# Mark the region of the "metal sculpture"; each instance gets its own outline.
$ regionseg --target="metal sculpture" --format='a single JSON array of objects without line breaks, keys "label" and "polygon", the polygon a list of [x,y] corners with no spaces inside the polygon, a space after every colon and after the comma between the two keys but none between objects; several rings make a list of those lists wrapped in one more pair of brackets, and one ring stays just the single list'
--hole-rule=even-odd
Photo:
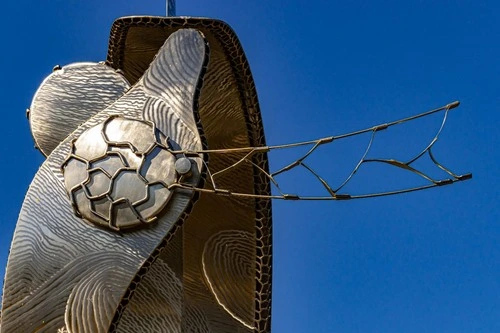
[{"label": "metal sculpture", "polygon": [[[71,152],[62,165],[64,183],[76,215],[94,224],[116,230],[121,230],[146,225],[155,221],[158,215],[166,205],[172,194],[168,187],[192,171],[191,160],[179,154],[178,160],[170,151],[173,143],[160,132],[155,123],[125,118],[121,116],[112,115],[102,123],[88,129],[71,143]],[[183,162],[187,162],[187,168],[183,168]]]},{"label": "metal sculpture", "polygon": [[[271,305],[271,199],[300,200],[342,200],[395,194],[449,184],[470,178],[471,174],[457,175],[437,162],[431,151],[445,123],[448,113],[458,102],[419,115],[345,134],[292,144],[266,146],[255,87],[243,50],[234,32],[222,21],[194,18],[126,17],[116,20],[112,27],[107,62],[98,64],[82,63],[56,68],[36,92],[29,115],[35,143],[47,159],[33,180],[22,208],[14,236],[5,279],[1,332],[270,332]],[[367,155],[376,134],[385,129],[438,112],[445,114],[441,128],[425,149],[406,162],[389,159],[368,159]],[[344,138],[371,132],[371,138],[363,156],[343,183],[336,187],[331,186],[304,161],[321,146]],[[351,195],[340,192],[362,165],[371,162],[384,163],[416,173],[430,183],[413,188],[380,193]],[[301,166],[322,184],[327,194],[311,197],[287,193],[281,189],[275,177]],[[305,145],[312,146],[307,153],[274,172],[268,170],[268,152]],[[435,180],[413,167],[412,163],[427,154],[436,165],[450,175],[449,179]],[[169,1],[168,10],[175,10],[175,2]]]}]

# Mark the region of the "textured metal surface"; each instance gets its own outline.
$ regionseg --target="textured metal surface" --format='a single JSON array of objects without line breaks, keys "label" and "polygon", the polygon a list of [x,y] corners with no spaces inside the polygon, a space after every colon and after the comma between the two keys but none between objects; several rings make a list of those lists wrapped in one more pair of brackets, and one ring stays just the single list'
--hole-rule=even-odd
[{"label": "textured metal surface", "polygon": [[[172,322],[176,323],[174,332],[270,332],[271,290],[271,205],[269,199],[229,197],[202,193],[193,210],[183,225],[172,238],[167,248],[162,252],[137,290],[136,294],[125,311],[118,327],[120,332],[134,332],[150,330],[148,325],[154,323],[154,331],[167,332]],[[199,100],[200,118],[209,149],[264,146],[265,142],[256,91],[247,60],[235,33],[223,22],[209,19],[181,18],[130,17],[118,19],[112,27],[107,64],[122,71],[125,77],[132,83],[139,79],[166,38],[178,29],[195,28],[204,34],[210,45],[210,58]],[[269,180],[257,169],[267,170],[267,154],[257,154],[251,158],[255,166],[249,163],[243,163],[216,180],[221,187],[237,192],[270,195]],[[183,307],[172,300],[164,299],[156,311],[141,311],[149,306],[147,295],[162,293],[161,273],[168,265],[178,279]],[[224,169],[240,160],[246,153],[241,152],[209,156],[209,168],[214,172]],[[240,252],[222,251],[224,244],[234,250],[238,248]]]},{"label": "textured metal surface", "polygon": [[253,292],[252,288],[253,284],[253,275],[248,273],[255,269],[252,260],[255,251],[252,245],[254,241],[254,235],[248,232],[233,230],[224,230],[215,234],[205,243],[202,258],[202,263],[204,278],[218,305],[225,309],[230,316],[246,327],[253,328],[253,304],[246,302],[242,295],[251,295]]},{"label": "textured metal surface", "polygon": [[49,155],[57,146],[61,142],[80,125],[98,112],[103,110],[124,94],[131,87],[126,79],[112,68],[101,63],[76,63],[61,67],[55,67],[54,72],[45,79],[34,96],[30,109],[29,115],[31,130],[36,145],[45,156]]},{"label": "textured metal surface", "polygon": [[[66,193],[65,181],[61,167],[72,149],[72,143],[89,131],[117,115],[132,119],[152,122],[163,133],[182,147],[193,149],[205,149],[203,133],[198,114],[198,98],[208,58],[208,49],[206,41],[200,33],[194,30],[185,29],[171,35],[159,50],[158,55],[144,75],[123,97],[85,122],[72,133],[53,151],[37,173],[26,196],[15,231],[7,268],[3,295],[1,332],[104,332],[113,331],[133,292],[161,250],[179,229],[179,225],[188,215],[193,203],[193,191],[176,190],[158,220],[148,228],[121,233],[103,229],[84,223],[74,214]],[[181,181],[196,187],[200,181],[203,162],[201,158],[192,158],[195,164],[191,177]]]},{"label": "textured metal surface", "polygon": [[[166,205],[172,194],[168,187],[179,180],[175,171],[176,158],[169,150],[171,145],[168,139],[156,128],[154,123],[121,117],[112,116],[104,122],[88,129],[77,138],[72,144],[70,155],[63,163],[62,168],[66,188],[76,215],[94,224],[114,230],[120,230],[147,225],[155,221],[158,215]],[[192,169],[191,161],[183,158],[188,164],[186,173]]]}]

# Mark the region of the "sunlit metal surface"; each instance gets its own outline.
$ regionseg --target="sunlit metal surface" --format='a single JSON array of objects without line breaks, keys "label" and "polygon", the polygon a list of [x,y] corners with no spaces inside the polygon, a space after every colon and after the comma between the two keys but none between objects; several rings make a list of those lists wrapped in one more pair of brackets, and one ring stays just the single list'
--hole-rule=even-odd
[{"label": "sunlit metal surface", "polygon": [[[1,332],[107,332],[116,330],[117,320],[132,294],[152,263],[177,232],[191,210],[196,196],[193,191],[177,190],[171,195],[165,208],[147,227],[124,232],[94,226],[75,215],[67,191],[89,174],[93,165],[106,178],[104,170],[111,174],[118,164],[107,159],[119,152],[126,162],[132,165],[137,162],[133,154],[144,159],[133,176],[140,174],[143,163],[150,164],[145,179],[167,176],[162,181],[177,181],[197,187],[202,179],[204,162],[202,158],[191,158],[194,164],[189,177],[174,177],[174,157],[159,160],[147,159],[153,145],[167,145],[167,137],[178,147],[193,149],[207,149],[198,112],[199,93],[209,56],[206,40],[197,30],[184,29],[172,35],[158,49],[158,55],[144,75],[129,91],[115,102],[83,123],[54,150],[40,168],[29,189],[16,227],[6,272],[3,296]],[[135,182],[121,178],[116,180],[123,193],[120,197],[135,196],[136,192],[131,190]],[[87,186],[86,199],[106,188],[104,182],[82,181]],[[157,212],[156,201],[150,197],[145,204]],[[89,163],[79,164],[72,157],[81,155]],[[95,140],[94,135],[107,137],[103,144]],[[125,221],[127,228],[129,220],[118,217],[115,221]],[[159,196],[161,203],[167,198]],[[76,207],[82,204],[76,199]]]},{"label": "sunlit metal surface", "polygon": [[[175,151],[199,151],[214,149],[264,146],[265,142],[255,87],[244,53],[235,34],[225,23],[209,19],[132,17],[117,20],[112,27],[107,67],[113,75],[123,75],[133,88],[116,89],[117,100],[87,112],[82,125],[52,139],[54,149],[36,176],[26,198],[15,233],[4,288],[2,330],[81,332],[160,332],[270,332],[271,299],[271,208],[269,199],[200,195],[190,188],[203,188],[204,169],[224,170],[242,158],[241,152],[211,158],[204,154],[189,156]],[[221,182],[235,190],[260,195],[270,195],[269,180],[259,174],[258,170],[267,170],[267,155],[261,154],[235,172],[226,172]],[[55,89],[46,83],[48,100]],[[147,192],[157,185],[163,192]],[[61,80],[56,83],[76,87],[71,80],[63,84]],[[35,278],[22,279],[34,271]]]},{"label": "sunlit metal surface", "polygon": [[33,137],[36,145],[45,156],[49,155],[57,146],[61,142],[79,126],[88,119],[104,109],[124,94],[131,87],[126,79],[112,68],[101,63],[77,63],[61,67],[56,65],[53,72],[45,79],[35,94],[28,114]]},{"label": "sunlit metal surface", "polygon": [[[157,216],[166,205],[172,194],[168,188],[178,180],[175,168],[176,158],[169,150],[170,146],[169,140],[156,128],[154,123],[112,116],[104,122],[89,129],[73,142],[70,154],[62,166],[65,186],[76,214],[89,222],[118,231],[124,229],[148,225],[156,220]],[[189,164],[186,173],[192,169],[191,159],[181,158]]]},{"label": "sunlit metal surface", "polygon": [[[202,194],[180,231],[176,233],[168,248],[162,252],[139,287],[137,293],[161,292],[161,272],[166,266],[171,267],[179,281],[186,304],[181,316],[175,317],[178,331],[189,331],[196,326],[199,332],[270,332],[271,290],[271,200],[259,198],[244,198]],[[133,85],[147,68],[165,39],[178,29],[195,28],[204,34],[210,47],[210,58],[199,100],[199,114],[209,149],[217,149],[265,146],[265,140],[256,91],[247,60],[236,36],[229,26],[219,20],[190,18],[129,17],[117,20],[112,27],[107,65],[119,70]],[[218,180],[225,188],[260,195],[270,195],[269,180],[259,171],[268,169],[266,153],[252,157],[252,161],[228,172]],[[141,297],[134,298],[124,312],[118,328],[123,332],[134,332],[133,327],[142,327],[147,323],[153,327],[171,326],[176,305],[167,300],[163,300],[164,307],[154,312],[142,311],[148,304],[147,298]],[[237,152],[209,157],[207,167],[216,172],[227,168],[240,160],[246,153]],[[232,252],[220,252],[222,242],[239,245],[242,255]],[[206,182],[206,189],[212,189],[210,182]]]},{"label": "sunlit metal surface", "polygon": [[[10,257],[4,294],[4,327],[42,331],[101,332],[269,332],[271,303],[271,199],[296,200],[346,200],[398,194],[451,184],[472,178],[472,174],[457,175],[438,162],[432,152],[446,121],[449,111],[460,104],[455,102],[424,113],[352,132],[302,142],[266,146],[254,83],[242,48],[232,30],[222,22],[208,19],[186,18],[129,17],[117,20],[112,27],[108,57],[104,71],[111,76],[109,93],[121,97],[111,106],[111,100],[83,108],[82,119],[90,118],[81,126],[73,122],[67,134],[40,131],[41,125],[33,126],[37,142],[49,138],[50,144],[43,144],[42,152],[53,151],[32,184],[21,213]],[[425,148],[406,161],[387,158],[367,158],[378,132],[436,113],[443,113],[442,125]],[[322,146],[362,134],[369,135],[367,147],[350,174],[336,186],[330,184],[305,161]],[[362,164],[384,163],[420,176],[427,184],[393,191],[359,194],[341,193]],[[327,195],[307,196],[284,192],[275,178],[299,167],[321,184]],[[60,130],[62,117],[45,110],[52,96],[60,92],[56,85],[79,87],[73,79],[48,77],[35,97],[41,101],[35,113],[46,112],[57,121],[49,127]],[[268,171],[267,154],[276,150],[310,145],[308,152],[273,172]],[[450,178],[435,179],[412,164],[426,156]],[[64,105],[66,98],[76,105],[83,95],[68,93],[59,102]],[[102,93],[98,82],[88,93],[95,97]],[[126,94],[119,82],[130,82],[134,86]],[[59,255],[60,248],[66,244],[69,252]],[[104,79],[103,70],[99,68],[98,79]],[[276,193],[271,193],[270,184],[275,185]],[[64,141],[54,151],[58,139]]]}]

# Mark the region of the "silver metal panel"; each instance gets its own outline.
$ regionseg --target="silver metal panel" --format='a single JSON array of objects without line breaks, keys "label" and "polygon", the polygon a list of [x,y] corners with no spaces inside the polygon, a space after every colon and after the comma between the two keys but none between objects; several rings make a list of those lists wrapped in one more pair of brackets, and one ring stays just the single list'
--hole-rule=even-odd
[{"label": "silver metal panel", "polygon": [[71,64],[63,67],[56,67],[53,72],[43,82],[34,96],[29,112],[30,125],[35,144],[45,156],[49,155],[57,146],[61,142],[79,126],[87,120],[110,105],[125,93],[131,87],[126,79],[112,68],[102,63],[94,63],[87,62]]},{"label": "silver metal panel", "polygon": [[[62,329],[71,332],[106,332],[115,330],[113,318],[120,315],[139,281],[165,244],[165,240],[171,237],[192,206],[194,192],[177,189],[156,222],[147,228],[121,233],[96,227],[85,222],[74,214],[65,188],[81,181],[72,177],[65,179],[61,168],[72,150],[73,143],[93,129],[99,127],[115,114],[131,119],[152,121],[159,130],[185,149],[200,150],[204,148],[203,139],[198,133],[201,128],[196,115],[180,120],[179,115],[197,113],[197,96],[208,55],[207,45],[202,35],[195,30],[185,29],[172,34],[159,51],[160,56],[153,61],[150,68],[131,90],[113,104],[84,123],[66,138],[50,155],[33,180],[23,205],[16,228],[8,263],[4,287],[1,332],[55,332]],[[202,168],[202,159],[193,157],[195,167],[190,177],[183,180],[186,184],[198,185]],[[76,173],[89,170],[81,164],[74,162]],[[160,76],[165,80],[150,84],[152,77]],[[169,108],[151,108],[162,103],[168,104]],[[174,132],[169,132],[175,125],[169,120],[179,120]],[[170,100],[164,96],[177,96],[178,93],[183,97]],[[105,168],[114,168],[115,164],[109,163]],[[101,187],[90,189],[100,191]],[[83,141],[82,150],[87,145]]]}]

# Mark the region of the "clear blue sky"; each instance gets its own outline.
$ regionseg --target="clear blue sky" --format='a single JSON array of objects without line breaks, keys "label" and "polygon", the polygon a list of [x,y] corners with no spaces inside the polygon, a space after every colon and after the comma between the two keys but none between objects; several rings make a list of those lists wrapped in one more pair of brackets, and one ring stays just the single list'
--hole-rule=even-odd
[{"label": "clear blue sky", "polygon": [[[307,1],[177,0],[178,15],[220,18],[229,23],[239,36],[250,62],[259,95],[268,143],[284,143],[342,133],[418,113],[458,99],[463,103],[450,113],[449,122],[436,148],[436,156],[458,173],[473,171],[473,180],[452,186],[399,196],[348,202],[274,202],[273,332],[412,333],[437,332],[441,333],[500,332],[500,215],[498,190],[500,79],[500,3],[496,1]],[[24,195],[43,158],[33,147],[25,112],[37,87],[55,65],[83,61],[105,60],[110,26],[116,17],[135,14],[164,15],[164,1],[87,0],[29,1],[19,0],[3,3],[1,69],[2,120],[0,124],[1,164],[0,276],[4,274],[10,243]],[[397,130],[384,132],[374,148],[377,156],[407,158],[424,145],[439,124],[438,117]],[[341,178],[363,150],[364,138],[326,149],[312,160],[332,183]],[[376,166],[361,169],[358,180],[348,192],[389,188],[419,183],[417,178]],[[281,184],[292,192],[309,192],[318,190],[304,174],[294,173]],[[290,154],[270,156],[272,167],[279,167]]]}]

